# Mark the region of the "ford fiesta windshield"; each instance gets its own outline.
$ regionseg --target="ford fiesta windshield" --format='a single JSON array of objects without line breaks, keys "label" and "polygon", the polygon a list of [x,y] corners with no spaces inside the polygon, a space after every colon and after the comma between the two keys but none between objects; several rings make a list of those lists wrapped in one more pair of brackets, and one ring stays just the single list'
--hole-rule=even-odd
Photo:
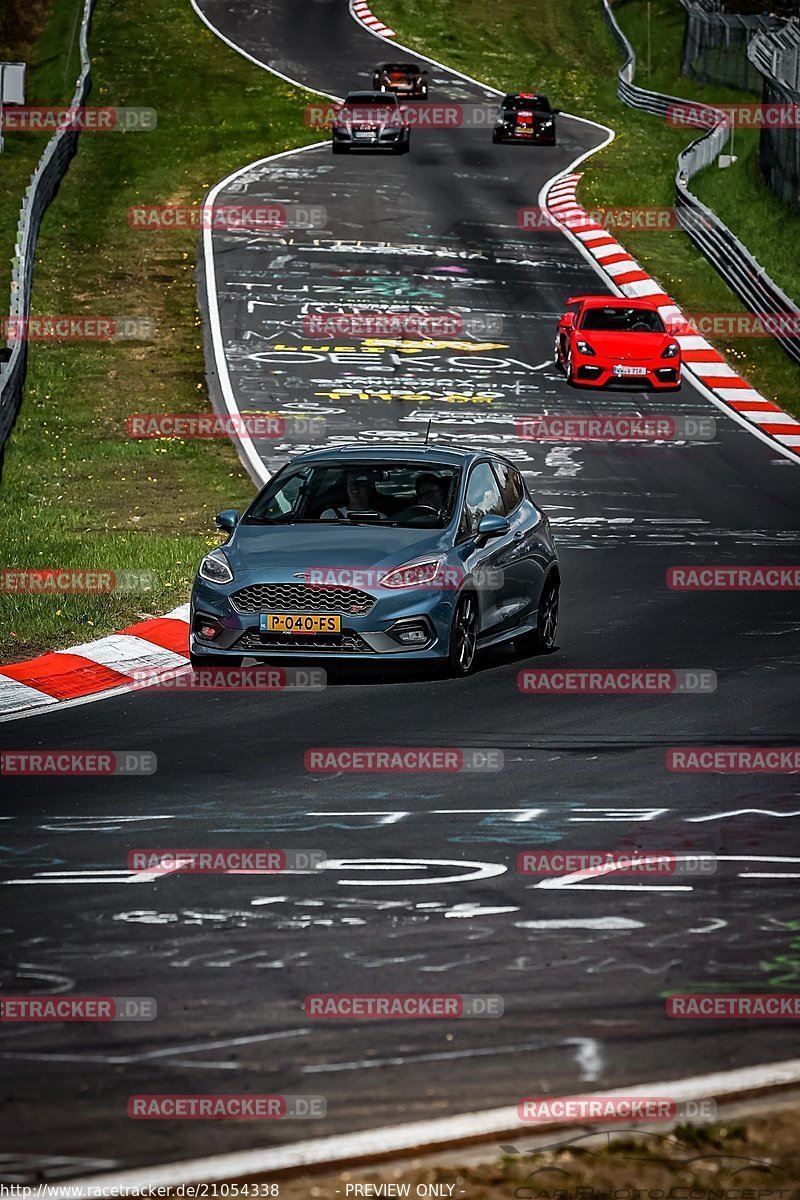
[{"label": "ford fiesta windshield", "polygon": [[372,461],[361,464],[351,462],[345,466],[321,463],[283,472],[262,491],[244,517],[244,524],[286,525],[301,523],[325,523],[345,525],[389,525],[413,528],[445,528],[452,516],[458,491],[459,469],[445,465],[415,462],[382,464]]}]

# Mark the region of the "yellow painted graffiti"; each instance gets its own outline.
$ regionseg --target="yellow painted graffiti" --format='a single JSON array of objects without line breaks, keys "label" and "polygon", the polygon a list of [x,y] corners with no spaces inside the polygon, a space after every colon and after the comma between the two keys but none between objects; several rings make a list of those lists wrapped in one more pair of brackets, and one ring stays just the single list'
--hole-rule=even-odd
[{"label": "yellow painted graffiti", "polygon": [[339,389],[330,391],[319,391],[312,393],[316,396],[336,401],[345,399],[390,401],[394,400],[415,402],[434,401],[438,403],[459,404],[465,403],[486,404],[493,404],[493,397],[479,394],[473,395],[450,393],[435,395],[430,393],[374,391],[360,391],[356,389]]}]

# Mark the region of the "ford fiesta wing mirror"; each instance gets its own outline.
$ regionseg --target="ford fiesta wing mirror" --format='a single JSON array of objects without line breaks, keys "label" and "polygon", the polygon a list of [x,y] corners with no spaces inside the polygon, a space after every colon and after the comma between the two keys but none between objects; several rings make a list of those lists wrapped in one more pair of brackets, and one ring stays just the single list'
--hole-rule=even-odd
[{"label": "ford fiesta wing mirror", "polygon": [[483,545],[490,539],[508,534],[510,530],[510,523],[507,518],[498,514],[486,514],[480,519],[476,533],[476,541],[479,545]]},{"label": "ford fiesta wing mirror", "polygon": [[215,521],[217,528],[221,531],[231,533],[234,529],[239,519],[240,515],[239,510],[225,510],[217,514]]}]

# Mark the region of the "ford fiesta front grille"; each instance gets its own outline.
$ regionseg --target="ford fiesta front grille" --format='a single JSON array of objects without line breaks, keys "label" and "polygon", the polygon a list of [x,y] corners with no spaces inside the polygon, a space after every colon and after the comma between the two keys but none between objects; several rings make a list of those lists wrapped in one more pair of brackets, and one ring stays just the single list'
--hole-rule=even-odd
[{"label": "ford fiesta front grille", "polygon": [[236,649],[242,651],[270,651],[291,650],[297,653],[325,653],[370,654],[374,652],[367,642],[356,633],[345,629],[341,635],[322,637],[270,633],[261,635],[258,629],[253,628],[246,631],[237,642]]},{"label": "ford fiesta front grille", "polygon": [[374,597],[356,588],[283,584],[251,585],[241,589],[231,595],[230,600],[233,607],[240,613],[258,613],[276,611],[327,613],[339,613],[347,615],[365,615],[371,611],[375,603]]}]

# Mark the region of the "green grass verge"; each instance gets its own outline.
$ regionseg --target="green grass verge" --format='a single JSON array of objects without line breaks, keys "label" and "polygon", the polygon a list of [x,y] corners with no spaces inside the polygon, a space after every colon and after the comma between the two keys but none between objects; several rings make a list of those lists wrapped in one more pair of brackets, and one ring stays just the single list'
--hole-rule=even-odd
[{"label": "green grass verge", "polygon": [[720,217],[744,244],[771,277],[796,304],[800,305],[800,215],[794,213],[778,199],[765,183],[758,164],[759,138],[756,132],[735,133],[733,151],[738,160],[725,170],[711,166],[696,176],[692,186],[694,193]]},{"label": "green grass verge", "polygon": [[[147,615],[159,614],[187,599],[197,560],[214,543],[213,516],[220,508],[245,505],[254,490],[230,443],[177,440],[131,441],[125,437],[125,417],[132,412],[195,412],[209,409],[195,283],[198,237],[193,231],[143,233],[128,226],[126,212],[134,203],[198,203],[216,180],[256,158],[319,139],[303,122],[303,108],[311,97],[242,59],[200,24],[185,0],[98,0],[92,29],[93,103],[157,108],[158,128],[150,133],[83,134],[78,154],[44,220],[34,278],[34,313],[137,315],[154,319],[157,331],[153,342],[31,343],[27,387],[22,412],[6,452],[0,521],[1,566],[12,567],[134,568],[155,573],[158,583],[144,594],[69,597],[1,596],[0,662],[100,636]],[[53,20],[73,11],[74,0],[54,0]]]},{"label": "green grass verge", "polygon": [[[616,96],[616,73],[622,58],[603,18],[599,0],[574,0],[568,5],[555,5],[546,0],[506,0],[502,6],[487,6],[483,0],[461,0],[457,6],[446,0],[373,0],[372,11],[395,30],[399,40],[503,90],[542,90],[558,108],[611,125],[618,135],[607,148],[584,163],[579,197],[586,206],[672,206],[677,155],[690,139],[684,131],[668,127],[665,122],[624,106]],[[628,249],[684,308],[693,312],[744,312],[744,308],[683,232],[633,232],[619,236]],[[670,93],[710,101],[753,99],[744,93],[698,85],[678,77],[683,16],[677,0],[652,0],[650,87]],[[771,339],[713,339],[718,348],[764,395],[800,416],[800,370]],[[639,0],[625,0],[616,7],[620,21],[637,48],[646,48],[646,6]],[[721,189],[730,173],[714,167],[706,175],[716,171]],[[638,82],[647,85],[647,60],[639,69]],[[534,195],[525,202],[536,204]]]}]

